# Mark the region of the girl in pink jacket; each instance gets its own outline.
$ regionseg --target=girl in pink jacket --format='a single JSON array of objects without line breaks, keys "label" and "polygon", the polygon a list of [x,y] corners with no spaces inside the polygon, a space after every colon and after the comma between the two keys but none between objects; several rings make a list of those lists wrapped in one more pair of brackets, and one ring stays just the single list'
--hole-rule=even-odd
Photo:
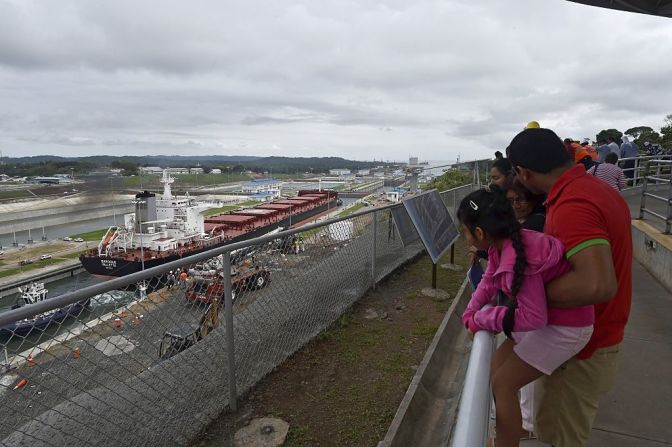
[{"label": "girl in pink jacket", "polygon": [[[457,214],[469,244],[480,250],[488,250],[488,266],[462,317],[465,325],[472,333],[482,330],[494,332],[504,331],[508,338],[492,356],[491,379],[496,408],[497,446],[517,446],[520,439],[521,416],[517,393],[520,388],[545,374],[549,374],[580,351],[591,337],[594,319],[593,306],[567,309],[547,308],[544,284],[569,271],[571,267],[564,257],[564,249],[560,241],[542,233],[521,229],[511,206],[501,192],[479,190],[468,195],[460,204]],[[483,308],[491,303],[493,307]]]}]

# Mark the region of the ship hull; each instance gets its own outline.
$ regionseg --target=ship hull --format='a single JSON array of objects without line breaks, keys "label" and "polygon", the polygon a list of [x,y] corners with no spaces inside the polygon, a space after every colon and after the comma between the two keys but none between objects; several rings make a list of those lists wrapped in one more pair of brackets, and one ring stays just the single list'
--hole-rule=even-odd
[{"label": "ship hull", "polygon": [[72,304],[48,313],[48,314],[35,319],[23,320],[8,324],[0,327],[0,335],[17,335],[24,336],[36,330],[44,330],[50,326],[61,322],[70,316],[76,316],[80,314],[88,302],[81,302]]},{"label": "ship hull", "polygon": [[251,239],[262,236],[280,227],[286,228],[292,223],[301,222],[335,207],[335,199],[330,202],[271,224],[256,229],[236,237],[211,245],[185,252],[181,256],[176,253],[159,258],[147,259],[143,262],[139,260],[130,260],[112,257],[90,256],[81,256],[80,260],[85,270],[91,274],[104,278],[119,277],[155,267],[183,258],[237,242]]}]

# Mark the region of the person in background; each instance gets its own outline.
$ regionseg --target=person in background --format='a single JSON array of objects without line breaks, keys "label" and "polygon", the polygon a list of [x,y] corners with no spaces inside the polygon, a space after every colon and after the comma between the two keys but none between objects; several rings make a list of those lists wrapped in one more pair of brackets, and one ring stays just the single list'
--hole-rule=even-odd
[{"label": "person in background", "polygon": [[607,138],[608,142],[608,146],[610,150],[610,152],[615,153],[620,158],[621,153],[620,148],[618,144],[612,136],[608,136]]},{"label": "person in background", "polygon": [[[545,200],[545,194],[534,194],[518,181],[514,179],[510,189],[506,193],[507,199],[511,204],[516,218],[520,224],[522,229],[526,229],[539,232],[543,232],[545,223],[545,208],[543,204]],[[534,419],[535,415],[534,402],[534,381],[522,387],[519,394],[522,420],[522,425],[521,440],[535,439]]]},{"label": "person in background", "polygon": [[606,158],[604,163],[591,167],[587,172],[589,175],[593,175],[602,180],[617,191],[622,190],[625,186],[625,176],[623,170],[616,165],[618,158],[615,153],[609,153]]},{"label": "person in background", "polygon": [[490,183],[495,185],[504,191],[505,191],[510,187],[513,177],[512,166],[509,160],[505,158],[501,158],[503,159],[498,159],[494,162],[490,171]]},{"label": "person in background", "polygon": [[600,163],[604,163],[607,154],[611,153],[611,149],[604,140],[600,140],[599,142],[598,140],[598,145],[597,149],[598,157],[597,161]]},{"label": "person in background", "polygon": [[575,141],[570,138],[567,138],[563,141],[565,148],[570,156],[570,160],[571,159],[575,158],[576,154],[584,149],[579,143]]},{"label": "person in background", "polygon": [[504,158],[502,152],[500,151],[496,151],[494,155],[496,160],[500,160]]},{"label": "person in background", "polygon": [[581,149],[575,153],[575,159],[576,164],[581,164],[587,170],[600,163],[593,160],[585,149]]},{"label": "person in background", "polygon": [[621,195],[600,180],[587,174],[584,169],[571,163],[562,142],[554,132],[548,129],[528,129],[518,134],[511,142],[508,151],[518,180],[534,193],[547,193],[547,214],[544,232],[559,239],[566,250],[565,257],[572,266],[571,271],[546,284],[546,294],[549,307],[568,311],[591,304],[595,311],[594,331],[586,347],[550,376],[542,378],[535,391],[539,398],[535,423],[536,433],[541,441],[557,447],[578,447],[586,445],[601,398],[612,388],[619,363],[620,347],[630,312],[632,297],[632,243],[630,208]]},{"label": "person in background", "polygon": [[188,285],[187,282],[188,278],[188,274],[186,270],[182,270],[179,276],[178,282],[179,286],[180,289],[185,290],[186,290]]},{"label": "person in background", "polygon": [[169,290],[173,289],[172,288],[175,284],[176,278],[173,272],[174,271],[170,271],[167,278],[167,289]]},{"label": "person in background", "polygon": [[[624,135],[622,138],[622,143],[620,149],[620,158],[628,158],[639,157],[639,151],[637,146],[630,142],[628,137]],[[636,167],[636,160],[624,160],[623,163],[623,171],[625,175],[629,180],[630,184],[634,176],[634,170]]]},{"label": "person in background", "polygon": [[590,144],[590,142],[589,138],[584,138],[581,143],[581,145],[588,153],[591,156],[592,160],[597,161],[598,159],[598,153],[596,149]]},{"label": "person in background", "polygon": [[521,225],[521,228],[541,232],[543,232],[545,221],[545,209],[543,205],[545,197],[543,194],[534,194],[518,181],[514,180],[510,188],[506,193],[507,199],[511,204],[516,218]]}]

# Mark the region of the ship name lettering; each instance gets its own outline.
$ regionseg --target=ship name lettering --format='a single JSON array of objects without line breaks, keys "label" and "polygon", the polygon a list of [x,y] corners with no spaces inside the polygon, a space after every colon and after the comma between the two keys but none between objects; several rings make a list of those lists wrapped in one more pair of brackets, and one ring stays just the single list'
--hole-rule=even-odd
[{"label": "ship name lettering", "polygon": [[102,266],[107,269],[117,268],[116,267],[116,260],[102,259],[101,262]]}]

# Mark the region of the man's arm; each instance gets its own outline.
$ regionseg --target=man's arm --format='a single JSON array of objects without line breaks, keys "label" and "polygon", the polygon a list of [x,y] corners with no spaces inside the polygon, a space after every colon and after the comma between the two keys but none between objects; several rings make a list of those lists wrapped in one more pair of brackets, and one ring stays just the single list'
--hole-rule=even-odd
[{"label": "man's arm", "polygon": [[609,244],[598,244],[589,246],[571,255],[568,260],[574,270],[552,281],[546,285],[546,293],[549,306],[560,308],[570,308],[607,302],[613,298],[617,290],[617,281],[613,263],[611,250]]}]

